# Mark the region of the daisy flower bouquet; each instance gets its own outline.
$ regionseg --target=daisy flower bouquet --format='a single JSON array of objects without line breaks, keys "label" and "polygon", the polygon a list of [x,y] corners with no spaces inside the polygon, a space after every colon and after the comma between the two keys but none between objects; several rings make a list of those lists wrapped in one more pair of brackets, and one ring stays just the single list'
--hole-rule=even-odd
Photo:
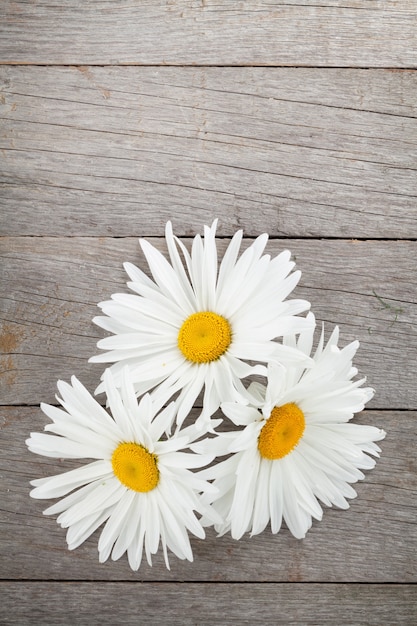
[{"label": "daisy flower bouquet", "polygon": [[[98,543],[99,561],[116,560],[126,553],[131,569],[138,570],[144,552],[149,565],[160,546],[169,568],[168,550],[180,559],[193,559],[189,533],[203,540],[206,527],[213,526],[219,534],[229,533],[238,541],[245,533],[278,532],[284,524],[295,537],[303,539],[314,519],[322,519],[322,505],[349,508],[348,499],[357,496],[352,484],[364,478],[363,470],[372,469],[380,451],[376,443],[386,435],[383,430],[350,422],[374,394],[351,363],[359,345],[357,341],[339,349],[337,326],[326,341],[323,327],[315,346],[315,319],[306,300],[289,298],[300,278],[287,250],[273,258],[264,252],[268,237],[264,233],[240,254],[242,231],[235,233],[222,258],[218,259],[215,222],[194,238],[190,252],[173,233],[170,221],[166,226],[166,242],[169,260],[146,240],[139,240],[150,270],[150,276],[130,263],[125,263],[131,293],[118,293],[99,305],[103,314],[92,321],[110,334],[97,343],[103,351],[89,360],[107,364],[94,398],[74,376],[70,384],[58,381],[59,407],[41,404],[41,408],[52,423],[45,426],[46,433],[32,433],[26,444],[32,452],[51,457],[88,460],[81,466],[58,475],[33,480],[32,498],[60,499],[45,510],[45,514],[58,514],[57,522],[67,530],[67,546],[73,550],[102,526]],[[198,407],[195,420],[189,411]]]}]

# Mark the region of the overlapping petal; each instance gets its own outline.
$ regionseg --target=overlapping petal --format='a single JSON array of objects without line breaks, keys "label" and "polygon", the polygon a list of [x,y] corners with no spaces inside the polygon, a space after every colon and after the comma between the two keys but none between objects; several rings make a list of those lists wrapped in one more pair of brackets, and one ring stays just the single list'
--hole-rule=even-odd
[{"label": "overlapping petal", "polygon": [[[343,349],[338,348],[338,329],[335,329],[325,346],[323,330],[313,358],[313,366],[306,368],[300,362],[285,366],[273,364],[269,366],[267,386],[255,382],[248,388],[252,398],[249,407],[236,403],[222,403],[222,410],[235,424],[244,427],[240,432],[220,434],[217,439],[200,445],[200,450],[210,449],[220,456],[228,452],[233,456],[204,472],[206,478],[213,479],[218,491],[214,498],[214,506],[224,521],[215,528],[222,534],[229,531],[236,540],[249,530],[252,535],[262,532],[270,521],[272,533],[279,532],[283,519],[294,537],[303,538],[311,526],[313,518],[322,519],[321,503],[327,506],[348,507],[347,498],[355,497],[356,493],[350,485],[364,478],[363,470],[372,469],[380,450],[375,442],[384,438],[384,431],[375,427],[350,423],[354,413],[362,410],[373,394],[373,390],[362,386],[365,380],[353,380],[357,371],[351,364],[359,344],[354,342]],[[295,446],[280,456],[272,459],[263,457],[259,443],[260,433],[270,418],[275,407],[287,406],[289,402],[301,409],[306,425]],[[309,356],[313,346],[313,330],[303,330],[298,338],[289,336],[285,343],[298,349]],[[309,313],[310,322],[315,318]],[[211,502],[214,497],[206,496]]]},{"label": "overlapping petal", "polygon": [[[174,236],[170,221],[165,228],[169,260],[146,240],[139,240],[147,261],[152,279],[130,263],[124,265],[132,281],[127,284],[136,294],[114,294],[111,300],[99,304],[106,317],[97,317],[93,321],[114,335],[98,341],[98,347],[107,351],[90,359],[94,362],[112,363],[111,368],[116,384],[120,385],[121,366],[128,365],[138,395],[161,386],[163,395],[168,389],[172,394],[182,391],[178,422],[180,426],[199,393],[205,388],[205,401],[201,419],[206,423],[222,402],[235,401],[242,393],[242,379],[255,372],[247,362],[254,361],[259,365],[271,362],[306,362],[306,356],[295,347],[283,345],[281,339],[288,334],[297,333],[312,325],[307,319],[297,315],[310,308],[306,300],[286,300],[298,282],[301,272],[292,272],[294,265],[287,250],[273,259],[263,253],[268,239],[266,234],[261,235],[239,256],[242,235],[240,231],[234,235],[219,265],[215,235],[217,224],[216,219],[212,226],[204,228],[204,237],[195,236],[190,253],[184,244]],[[223,356],[204,363],[192,361],[180,349],[178,338],[182,325],[192,314],[209,311],[221,316],[229,322],[232,335],[231,342]],[[103,382],[97,389],[98,394],[104,390]]]},{"label": "overlapping petal", "polygon": [[[73,549],[88,538],[98,527],[105,523],[98,545],[100,563],[110,558],[117,559],[127,552],[130,565],[134,570],[140,566],[143,548],[150,565],[160,543],[168,566],[168,549],[181,558],[193,560],[188,531],[200,538],[204,537],[203,527],[196,515],[219,521],[219,516],[202,500],[201,493],[212,493],[213,487],[194,470],[212,462],[213,454],[195,454],[188,449],[196,431],[189,427],[183,431],[177,429],[173,435],[167,436],[177,415],[174,402],[161,410],[161,402],[155,403],[149,394],[142,397],[138,404],[127,367],[121,375],[121,389],[116,388],[111,372],[107,369],[104,376],[104,384],[111,415],[97,403],[74,376],[71,385],[59,382],[60,402],[66,411],[44,404],[43,409],[53,422],[44,429],[55,434],[32,433],[27,442],[29,450],[38,454],[63,458],[92,458],[98,460],[61,474],[31,481],[34,488],[30,494],[35,498],[63,498],[45,510],[46,515],[59,513],[57,522],[67,530],[68,548]],[[122,482],[116,474],[112,459],[115,449],[127,443],[138,445],[157,458],[158,483],[148,491],[131,488]]]},{"label": "overlapping petal", "polygon": [[[276,534],[284,522],[294,537],[303,538],[315,519],[322,519],[322,505],[349,508],[348,499],[357,496],[352,485],[374,466],[380,450],[376,442],[386,435],[378,428],[351,423],[354,414],[362,410],[374,394],[351,363],[360,344],[356,340],[340,350],[337,326],[325,343],[323,328],[314,352],[314,315],[299,316],[310,308],[308,301],[288,298],[300,279],[288,250],[273,258],[264,253],[269,236],[261,234],[240,254],[242,231],[235,233],[220,260],[216,245],[217,220],[193,239],[190,251],[174,234],[170,221],[165,227],[168,258],[143,238],[139,242],[148,264],[150,277],[131,263],[124,263],[133,295],[118,293],[99,305],[104,315],[93,319],[96,324],[112,335],[97,342],[104,352],[89,360],[108,364],[96,393],[105,392],[108,410],[102,407],[74,376],[70,384],[58,381],[60,408],[42,403],[41,408],[51,421],[42,433],[32,433],[26,444],[32,452],[52,458],[89,459],[86,464],[61,474],[34,480],[31,496],[40,499],[60,498],[43,512],[58,516],[57,522],[67,530],[68,549],[75,549],[102,526],[98,547],[100,562],[119,559],[125,552],[132,570],[138,570],[144,553],[149,564],[160,545],[168,568],[168,550],[181,559],[193,560],[189,534],[204,539],[204,527],[214,525],[220,535],[230,531],[236,540],[248,532],[256,536],[269,525]],[[223,421],[212,417],[219,406],[237,430],[215,434],[215,428]],[[197,420],[182,424],[198,404],[201,412]],[[205,343],[212,333],[215,338],[207,349]],[[227,454],[226,460],[211,464]]]}]

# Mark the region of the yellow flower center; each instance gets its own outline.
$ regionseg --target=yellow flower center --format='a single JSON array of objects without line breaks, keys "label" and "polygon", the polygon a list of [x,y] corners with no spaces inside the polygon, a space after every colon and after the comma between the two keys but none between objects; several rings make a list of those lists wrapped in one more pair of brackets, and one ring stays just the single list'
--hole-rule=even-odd
[{"label": "yellow flower center", "polygon": [[262,429],[258,439],[258,450],[262,457],[270,460],[274,460],[282,458],[291,452],[296,446],[304,433],[305,427],[305,420],[304,415],[300,408],[294,403],[288,403],[279,407],[274,407],[268,419]]},{"label": "yellow flower center", "polygon": [[157,465],[157,457],[153,454],[149,453],[144,447],[136,443],[120,443],[113,453],[111,461],[114,473],[121,483],[130,489],[139,492],[148,492],[154,489],[157,485],[159,481],[159,471]]},{"label": "yellow flower center", "polygon": [[182,325],[178,335],[178,347],[187,359],[195,363],[207,363],[216,360],[225,353],[231,342],[232,335],[230,324],[224,317],[212,312],[205,311],[193,314],[186,319]]}]

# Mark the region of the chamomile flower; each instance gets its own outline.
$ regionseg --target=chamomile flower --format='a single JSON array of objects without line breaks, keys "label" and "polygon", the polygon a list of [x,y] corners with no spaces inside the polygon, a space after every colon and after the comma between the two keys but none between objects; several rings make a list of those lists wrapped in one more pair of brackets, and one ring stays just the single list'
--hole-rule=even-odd
[{"label": "chamomile flower", "polygon": [[196,514],[212,515],[201,499],[201,493],[214,488],[190,470],[205,465],[213,458],[179,450],[189,447],[192,426],[168,438],[164,433],[170,430],[176,411],[174,402],[159,412],[160,406],[155,406],[148,393],[138,403],[127,371],[123,372],[120,391],[116,389],[111,374],[107,371],[104,376],[104,385],[112,416],[96,402],[79,381],[73,377],[70,385],[59,380],[58,388],[63,399],[57,398],[64,409],[42,404],[42,410],[54,422],[46,426],[45,430],[55,434],[32,433],[26,443],[32,452],[50,457],[95,459],[87,464],[58,475],[34,480],[31,496],[35,498],[63,498],[44,511],[45,514],[59,514],[57,521],[63,528],[67,528],[67,542],[70,550],[75,549],[105,522],[98,544],[100,562],[106,561],[110,555],[114,561],[126,552],[131,569],[137,570],[141,563],[143,546],[149,565],[161,542],[167,568],[169,567],[167,549],[171,550],[178,558],[192,560],[193,556],[187,531],[202,539],[206,535]]},{"label": "chamomile flower", "polygon": [[[275,361],[287,363],[297,362],[306,357],[293,347],[274,341],[289,334],[298,333],[309,325],[306,319],[295,315],[309,309],[309,302],[299,299],[285,300],[299,281],[300,272],[291,272],[294,265],[287,250],[272,259],[263,253],[268,238],[266,234],[259,236],[238,258],[243,231],[237,232],[232,239],[219,266],[215,236],[217,219],[211,227],[204,227],[204,241],[199,235],[194,238],[190,254],[182,243],[173,234],[170,221],[166,226],[166,240],[170,262],[146,240],[140,240],[153,280],[132,264],[126,263],[125,268],[132,281],[127,284],[137,294],[114,294],[111,300],[99,304],[105,316],[96,317],[93,321],[114,335],[98,341],[98,347],[108,351],[89,360],[95,362],[111,362],[116,384],[120,384],[120,373],[125,363],[129,366],[136,393],[142,394],[156,387],[155,394],[180,392],[177,420],[180,425],[192,407],[199,393],[204,389],[202,418],[208,419],[223,401],[244,401],[245,390],[241,380],[251,374],[266,374],[265,362]],[[97,394],[104,389],[100,384]]]},{"label": "chamomile flower", "polygon": [[[279,532],[283,518],[294,537],[303,538],[312,524],[312,518],[322,519],[322,508],[319,502],[344,509],[350,507],[346,499],[357,496],[351,484],[365,477],[361,470],[373,468],[380,449],[375,443],[386,435],[384,431],[374,427],[349,423],[355,413],[362,410],[373,394],[373,390],[362,386],[364,380],[352,380],[358,371],[351,364],[359,344],[355,341],[341,350],[337,347],[339,329],[335,328],[325,348],[323,332],[313,358],[314,365],[307,370],[301,365],[293,365],[287,368],[275,365],[269,367],[267,386],[254,382],[249,389],[253,397],[250,407],[235,403],[223,403],[221,409],[236,425],[245,427],[240,432],[226,433],[195,447],[219,455],[232,452],[232,456],[217,465],[204,471],[205,478],[213,478],[218,491],[214,506],[225,522],[214,527],[222,534],[230,530],[233,537],[238,540],[248,530],[253,536],[262,532],[270,521],[272,533]],[[305,330],[300,335],[298,341],[294,338],[286,338],[287,345],[296,346],[308,356],[311,352],[314,330]]]}]

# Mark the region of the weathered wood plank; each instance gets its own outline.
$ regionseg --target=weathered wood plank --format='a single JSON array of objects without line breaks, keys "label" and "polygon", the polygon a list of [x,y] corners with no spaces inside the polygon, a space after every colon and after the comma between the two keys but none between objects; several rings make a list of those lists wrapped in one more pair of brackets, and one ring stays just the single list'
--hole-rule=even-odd
[{"label": "weathered wood plank", "polygon": [[375,468],[367,474],[365,482],[356,485],[359,498],[352,500],[350,510],[325,509],[322,522],[315,522],[304,540],[297,540],[285,529],[273,536],[268,529],[260,535],[235,541],[226,536],[219,538],[210,529],[205,540],[192,539],[194,562],[190,563],[171,558],[171,571],[166,570],[162,555],[158,554],[151,569],[144,561],[138,573],[132,573],[125,557],[116,562],[99,565],[97,549],[98,533],[73,552],[67,551],[64,531],[57,525],[54,517],[44,517],[41,512],[49,505],[49,501],[36,501],[29,498],[29,480],[55,474],[80,465],[80,461],[66,461],[41,457],[28,452],[24,442],[31,431],[42,431],[48,420],[37,407],[2,407],[0,462],[1,484],[1,523],[0,544],[2,556],[0,578],[35,580],[121,580],[200,581],[351,582],[411,582],[417,579],[417,535],[416,508],[417,472],[415,450],[415,440],[417,433],[417,412],[367,411],[356,417],[354,421],[384,428],[388,435],[381,444],[382,454]]},{"label": "weathered wood plank", "polygon": [[260,233],[267,225],[278,236],[408,238],[417,237],[416,110],[417,72],[377,70],[332,70],[253,68],[76,68],[2,67],[1,78],[2,154],[0,231],[6,235],[156,235],[168,217],[176,216],[180,235],[195,233],[216,214],[223,215],[219,233],[227,236],[243,225],[248,236]]},{"label": "weathered wood plank", "polygon": [[[6,238],[0,241],[3,272],[0,278],[2,371],[0,378],[1,404],[37,404],[41,401],[53,402],[56,380],[75,374],[92,390],[96,387],[103,366],[87,364],[87,358],[97,353],[96,342],[105,332],[91,324],[91,319],[100,312],[95,304],[118,292],[127,292],[126,279],[122,263],[128,260],[146,269],[146,264],[135,238]],[[329,334],[334,324],[341,326],[341,340],[343,344],[358,337],[362,345],[354,362],[377,391],[371,407],[411,409],[417,407],[417,388],[404,373],[417,371],[416,305],[416,243],[403,241],[358,241],[270,240],[266,250],[274,255],[286,248],[291,250],[303,275],[295,294],[309,299],[318,321],[326,321]],[[151,239],[161,250],[165,250],[165,241],[158,239]],[[224,250],[226,242],[220,240],[219,249]],[[178,223],[174,217],[174,229]]]},{"label": "weathered wood plank", "polygon": [[415,589],[412,585],[315,584],[311,585],[261,584],[244,584],[222,585],[215,584],[139,583],[133,587],[128,583],[77,584],[47,583],[47,594],[43,583],[0,583],[3,601],[0,616],[8,624],[18,624],[22,626],[37,624],[60,626],[74,623],[95,625],[110,624],[172,624],[176,625],[249,624],[266,624],[303,626],[320,624],[365,626],[395,623],[399,626],[409,626],[415,622],[417,612]]},{"label": "weathered wood plank", "polygon": [[191,3],[185,0],[162,2],[155,0],[133,4],[130,0],[84,2],[68,0],[55,4],[42,0],[35,3],[22,0],[4,0],[1,9],[1,37],[0,60],[5,63],[113,64],[236,65],[272,65],[417,67],[415,22],[416,8],[413,0],[383,1],[350,0],[342,3],[332,0],[320,3],[280,0],[271,4],[259,1],[234,3],[205,0]]}]

